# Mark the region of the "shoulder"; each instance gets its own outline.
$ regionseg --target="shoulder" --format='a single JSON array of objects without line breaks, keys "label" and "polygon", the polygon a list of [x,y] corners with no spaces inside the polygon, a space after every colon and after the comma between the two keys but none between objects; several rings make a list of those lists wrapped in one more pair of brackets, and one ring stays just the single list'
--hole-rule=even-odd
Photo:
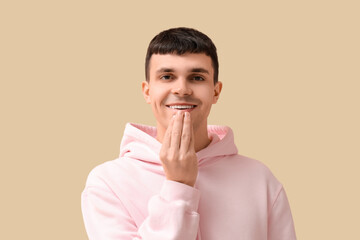
[{"label": "shoulder", "polygon": [[116,159],[107,161],[96,166],[92,169],[88,175],[86,182],[86,186],[97,187],[103,187],[104,185],[108,185],[109,183],[113,181],[117,181],[118,178],[123,176],[123,174],[124,168],[121,166],[123,161],[119,158]]},{"label": "shoulder", "polygon": [[282,183],[278,180],[269,167],[259,160],[241,155],[238,155],[239,160],[241,160],[243,167],[242,173],[246,178],[247,184],[251,185],[253,189],[258,189],[256,190],[262,192],[266,195],[270,205],[269,206],[273,203],[281,191],[282,191],[283,187]]},{"label": "shoulder", "polygon": [[250,157],[238,154],[237,157],[248,170],[253,171],[260,172],[267,176],[273,175],[270,169],[270,168],[261,161]]},{"label": "shoulder", "polygon": [[238,154],[233,156],[233,161],[237,163],[235,164],[231,164],[237,166],[237,171],[245,176],[249,180],[247,181],[256,182],[272,186],[277,189],[279,189],[282,187],[280,182],[279,181],[275,176],[269,167],[259,160],[249,157],[242,155]]}]

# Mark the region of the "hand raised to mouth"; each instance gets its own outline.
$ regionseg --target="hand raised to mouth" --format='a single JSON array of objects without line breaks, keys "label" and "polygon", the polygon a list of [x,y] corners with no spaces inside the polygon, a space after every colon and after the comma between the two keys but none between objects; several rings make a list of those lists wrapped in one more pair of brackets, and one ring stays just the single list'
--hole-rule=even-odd
[{"label": "hand raised to mouth", "polygon": [[162,147],[160,151],[160,157],[165,173],[166,179],[186,184],[193,187],[196,181],[198,173],[198,161],[195,150],[194,143],[194,134],[191,120],[190,113],[186,112],[184,113],[179,111],[173,116],[165,133],[163,140]]}]

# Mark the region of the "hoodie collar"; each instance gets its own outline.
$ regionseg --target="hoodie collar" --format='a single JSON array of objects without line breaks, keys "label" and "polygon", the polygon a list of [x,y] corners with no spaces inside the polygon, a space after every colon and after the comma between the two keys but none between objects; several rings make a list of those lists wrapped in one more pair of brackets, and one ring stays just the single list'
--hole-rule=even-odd
[{"label": "hoodie collar", "polygon": [[[124,132],[120,147],[120,157],[127,157],[146,162],[161,164],[159,157],[159,153],[162,145],[156,138],[157,132],[156,127],[133,123],[127,123]],[[234,142],[233,132],[230,127],[215,125],[208,125],[208,133],[211,140],[210,144],[205,148],[196,153],[198,158],[199,163],[207,159],[215,157],[231,155],[237,154],[238,152]]]}]

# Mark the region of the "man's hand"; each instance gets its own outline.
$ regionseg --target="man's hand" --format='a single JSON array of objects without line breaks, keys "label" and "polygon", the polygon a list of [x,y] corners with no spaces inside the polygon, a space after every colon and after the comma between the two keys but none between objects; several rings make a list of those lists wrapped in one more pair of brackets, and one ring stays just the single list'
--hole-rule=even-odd
[{"label": "man's hand", "polygon": [[170,119],[169,125],[165,134],[160,152],[160,159],[162,162],[166,178],[169,180],[175,181],[186,184],[193,187],[196,181],[198,173],[198,161],[195,150],[194,143],[194,137],[193,128],[191,123],[190,114],[187,112],[183,113],[179,112]]}]

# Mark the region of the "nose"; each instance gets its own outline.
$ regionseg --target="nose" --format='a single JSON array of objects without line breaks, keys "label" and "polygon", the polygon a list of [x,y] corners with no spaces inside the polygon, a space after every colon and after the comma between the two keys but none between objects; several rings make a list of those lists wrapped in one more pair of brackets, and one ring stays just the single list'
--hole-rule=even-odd
[{"label": "nose", "polygon": [[182,96],[190,95],[192,94],[192,90],[189,85],[186,79],[177,79],[177,80],[172,89],[172,93],[177,95]]}]

